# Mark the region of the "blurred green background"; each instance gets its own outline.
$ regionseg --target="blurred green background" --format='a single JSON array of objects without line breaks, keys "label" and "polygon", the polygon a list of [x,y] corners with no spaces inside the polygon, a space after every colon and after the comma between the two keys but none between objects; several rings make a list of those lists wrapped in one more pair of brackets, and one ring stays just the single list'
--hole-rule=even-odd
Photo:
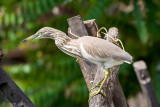
[{"label": "blurred green background", "polygon": [[[106,27],[107,29],[113,26],[117,27],[119,30],[120,37],[127,51],[134,57],[134,61],[142,59],[147,63],[148,69],[151,76],[155,91],[160,102],[160,43],[160,29],[159,31],[160,23],[160,0],[87,0],[18,0],[0,0],[0,47],[2,48],[5,55],[2,61],[2,66],[17,84],[33,102],[38,107],[54,107],[52,106],[61,107],[88,107],[88,91],[79,66],[74,58],[68,56],[62,52],[54,45],[54,41],[49,39],[37,40],[32,41],[24,45],[20,45],[20,42],[27,37],[35,33],[39,29],[45,26],[49,26],[67,32],[68,26],[67,19],[76,15],[81,15],[83,20],[96,19],[99,27]],[[133,96],[141,90],[133,69],[132,65],[122,64],[118,75],[126,97]]]}]

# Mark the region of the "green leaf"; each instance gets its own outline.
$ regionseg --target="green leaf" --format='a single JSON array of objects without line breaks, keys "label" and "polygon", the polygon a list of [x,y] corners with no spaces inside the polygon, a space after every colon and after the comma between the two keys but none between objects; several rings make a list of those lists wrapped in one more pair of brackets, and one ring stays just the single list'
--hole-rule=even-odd
[{"label": "green leaf", "polygon": [[49,11],[49,7],[47,3],[47,0],[41,0],[42,9],[44,12],[48,12]]},{"label": "green leaf", "polygon": [[134,11],[136,22],[136,28],[139,36],[139,40],[140,39],[142,43],[146,44],[148,40],[148,34],[145,22],[143,19],[140,9],[137,3],[137,1],[138,0],[134,1]]},{"label": "green leaf", "polygon": [[17,24],[20,25],[23,23],[24,19],[23,18],[22,13],[18,15],[17,16]]},{"label": "green leaf", "polygon": [[36,0],[35,3],[36,13],[39,17],[42,13],[41,6],[39,1]]},{"label": "green leaf", "polygon": [[107,7],[109,5],[110,1],[111,0],[103,0],[95,2],[94,6],[90,9],[89,10],[86,14],[85,18],[83,19],[89,20],[90,19],[94,19],[94,18],[98,20],[99,19],[104,15],[102,14],[104,11],[105,7]]},{"label": "green leaf", "polygon": [[159,34],[160,33],[158,27],[157,23],[156,25],[156,20],[158,19],[156,15],[157,14],[159,9],[160,9],[156,3],[153,2],[155,1],[149,0],[144,0],[146,1],[145,5],[146,4],[147,11],[146,14],[147,18],[146,23],[147,21],[147,27],[148,27],[151,38],[149,38],[153,41],[157,41],[160,40],[158,33]]},{"label": "green leaf", "polygon": [[13,27],[16,23],[16,14],[15,13],[11,13],[10,16],[10,22]]},{"label": "green leaf", "polygon": [[10,18],[10,14],[8,13],[6,13],[3,18],[4,26],[8,27],[10,23],[10,19],[8,18]]},{"label": "green leaf", "polygon": [[48,0],[49,5],[51,8],[51,9],[55,6],[55,2],[52,0]]},{"label": "green leaf", "polygon": [[28,7],[28,12],[29,10],[28,14],[30,15],[31,20],[35,20],[36,17],[34,5],[32,4],[35,2],[29,2]]},{"label": "green leaf", "polygon": [[23,1],[22,8],[23,17],[25,22],[28,22],[30,19],[30,17],[27,6],[25,1]]}]

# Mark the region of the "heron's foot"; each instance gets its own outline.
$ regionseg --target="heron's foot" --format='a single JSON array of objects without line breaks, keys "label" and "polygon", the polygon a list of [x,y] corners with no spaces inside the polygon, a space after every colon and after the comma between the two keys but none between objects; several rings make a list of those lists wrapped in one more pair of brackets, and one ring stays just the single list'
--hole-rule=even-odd
[{"label": "heron's foot", "polygon": [[[106,96],[102,91],[103,87],[104,89],[104,84],[110,74],[110,71],[109,70],[105,71],[107,70],[103,71],[105,72],[105,77],[98,83],[94,86],[93,86],[89,92],[89,102],[91,98],[98,94],[102,94],[105,98]],[[95,89],[97,87],[99,87],[98,91],[92,92],[94,88]]]},{"label": "heron's foot", "polygon": [[90,99],[96,95],[101,94],[105,97],[107,96],[102,92],[103,87],[101,87],[98,89],[99,90],[92,93],[91,91],[89,94],[89,102],[90,100]]},{"label": "heron's foot", "polygon": [[92,86],[92,87],[89,91],[89,96],[93,89],[97,88],[95,87],[100,87],[102,85],[100,85],[104,79],[104,78],[96,84]]}]

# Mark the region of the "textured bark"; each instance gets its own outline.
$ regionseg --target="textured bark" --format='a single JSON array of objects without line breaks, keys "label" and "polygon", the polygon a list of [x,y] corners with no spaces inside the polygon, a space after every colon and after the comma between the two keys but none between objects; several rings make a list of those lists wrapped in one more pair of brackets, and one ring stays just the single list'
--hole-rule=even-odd
[{"label": "textured bark", "polygon": [[[107,97],[106,99],[103,95],[99,94],[91,98],[89,102],[89,107],[110,107],[111,104],[110,103],[112,102],[110,96],[110,92],[108,91],[111,91],[106,89],[108,88],[103,88],[102,91]],[[104,78],[105,74],[103,71],[103,68],[99,66],[98,67],[97,72],[96,72],[94,80],[93,85],[95,85],[101,80]],[[98,90],[99,88],[100,87],[96,87],[92,92],[94,92]]]},{"label": "textured bark", "polygon": [[98,25],[95,19],[90,19],[92,20],[83,21],[83,23],[84,23],[87,30],[89,36],[92,36],[97,37],[97,29],[95,25],[96,24],[98,28]]},{"label": "textured bark", "polygon": [[122,88],[118,79],[118,77],[116,77],[114,88],[112,92],[113,96],[113,98],[112,99],[115,107],[129,107],[128,103],[127,102],[124,94]]},{"label": "textured bark", "polygon": [[138,61],[133,64],[134,69],[136,74],[141,87],[144,95],[147,101],[148,105],[148,107],[160,107],[160,106],[157,99],[153,86],[151,82],[151,79],[147,69],[147,67],[144,61],[140,60],[142,61]]}]

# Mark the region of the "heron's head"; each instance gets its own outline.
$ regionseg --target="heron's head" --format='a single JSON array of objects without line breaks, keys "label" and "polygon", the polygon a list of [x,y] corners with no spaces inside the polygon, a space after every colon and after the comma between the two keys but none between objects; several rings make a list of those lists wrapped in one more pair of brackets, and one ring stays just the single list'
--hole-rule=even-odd
[{"label": "heron's head", "polygon": [[29,37],[23,40],[22,42],[25,42],[35,39],[47,38],[54,39],[56,35],[57,32],[58,34],[58,30],[55,29],[50,27],[44,27],[39,30],[33,35],[32,35]]}]

